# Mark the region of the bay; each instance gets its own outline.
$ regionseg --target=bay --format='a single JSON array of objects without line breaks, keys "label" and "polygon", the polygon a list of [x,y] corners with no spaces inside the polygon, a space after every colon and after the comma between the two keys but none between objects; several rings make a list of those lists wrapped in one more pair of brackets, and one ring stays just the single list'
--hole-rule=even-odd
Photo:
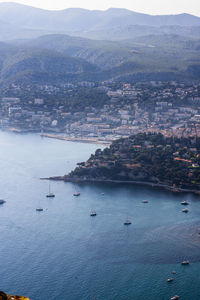
[{"label": "bay", "polygon": [[[75,300],[79,299],[120,300],[145,300],[168,299],[177,294],[183,299],[200,299],[200,271],[200,197],[189,194],[175,194],[160,189],[122,184],[78,184],[59,182],[52,182],[51,187],[56,197],[49,200],[45,196],[48,192],[48,181],[41,181],[39,177],[46,177],[65,174],[74,168],[77,162],[85,161],[100,146],[45,139],[36,134],[17,135],[1,131],[0,136],[0,197],[7,201],[0,209],[0,289],[8,293],[28,296],[33,300]],[[190,201],[189,214],[181,213],[182,207],[179,203],[184,200]],[[174,282],[167,284],[167,278],[171,277],[174,269],[177,273]],[[189,259],[191,263],[187,266],[181,266],[180,262],[185,259]],[[122,224],[128,217],[133,224],[127,227]],[[96,210],[98,215],[94,218],[90,217],[91,210]],[[77,190],[81,193],[80,198],[72,196]],[[34,210],[40,206],[45,210],[39,213]],[[147,204],[142,203],[142,200],[149,200]]]}]

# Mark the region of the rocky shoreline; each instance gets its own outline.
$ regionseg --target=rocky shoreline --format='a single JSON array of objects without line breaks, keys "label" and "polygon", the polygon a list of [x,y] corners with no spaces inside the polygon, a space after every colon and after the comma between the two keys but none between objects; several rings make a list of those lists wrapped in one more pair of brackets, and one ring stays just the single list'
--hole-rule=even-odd
[{"label": "rocky shoreline", "polygon": [[200,138],[196,141],[195,148],[192,137],[186,139],[182,138],[176,138],[176,141],[172,138],[167,138],[160,134],[151,134],[141,133],[134,136],[114,141],[109,147],[103,149],[97,149],[95,154],[91,154],[90,158],[85,162],[77,163],[77,167],[72,171],[64,176],[50,177],[49,180],[62,180],[66,182],[89,182],[127,184],[148,186],[160,188],[177,193],[183,192],[196,194],[200,195]]},{"label": "rocky shoreline", "polygon": [[42,178],[39,179],[43,180],[62,181],[66,182],[79,183],[107,183],[126,184],[138,185],[147,186],[160,188],[176,193],[192,193],[198,195],[200,195],[200,191],[199,190],[185,189],[177,187],[170,186],[166,184],[162,183],[154,183],[146,181],[132,181],[114,180],[110,180],[101,178],[97,179],[90,179],[76,178],[72,178],[65,176],[54,176],[56,177]]}]

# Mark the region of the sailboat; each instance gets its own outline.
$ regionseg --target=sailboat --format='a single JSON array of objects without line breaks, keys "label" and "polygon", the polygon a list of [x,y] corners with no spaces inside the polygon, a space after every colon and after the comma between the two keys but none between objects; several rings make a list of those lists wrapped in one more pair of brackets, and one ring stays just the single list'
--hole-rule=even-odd
[{"label": "sailboat", "polygon": [[97,215],[96,211],[92,211],[90,214],[91,217],[97,216]]},{"label": "sailboat", "polygon": [[127,219],[124,223],[124,225],[131,225],[133,223],[131,221]]},{"label": "sailboat", "polygon": [[127,218],[124,223],[124,225],[131,225],[133,223],[129,220],[131,219],[128,219],[128,215],[127,213]]},{"label": "sailboat", "polygon": [[39,198],[39,204],[36,208],[37,213],[38,212],[42,212],[44,210],[41,206],[40,202],[41,202]]},{"label": "sailboat", "polygon": [[46,197],[51,198],[55,197],[55,194],[51,192],[50,182],[49,184],[49,192],[46,196]]}]

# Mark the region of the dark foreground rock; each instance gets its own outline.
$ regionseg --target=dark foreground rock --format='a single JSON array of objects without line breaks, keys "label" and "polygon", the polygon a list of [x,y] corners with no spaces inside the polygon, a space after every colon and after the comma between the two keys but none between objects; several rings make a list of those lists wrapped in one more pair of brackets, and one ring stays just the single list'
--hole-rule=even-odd
[{"label": "dark foreground rock", "polygon": [[0,300],[31,300],[29,298],[21,296],[16,296],[18,295],[14,296],[8,295],[1,291],[0,292]]}]

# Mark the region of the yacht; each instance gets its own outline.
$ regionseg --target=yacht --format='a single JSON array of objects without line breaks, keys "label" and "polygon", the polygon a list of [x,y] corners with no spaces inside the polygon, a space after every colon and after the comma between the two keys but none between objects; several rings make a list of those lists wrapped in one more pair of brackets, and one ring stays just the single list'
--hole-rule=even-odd
[{"label": "yacht", "polygon": [[51,192],[50,185],[49,183],[49,192],[46,196],[47,198],[51,198],[55,197],[55,194]]},{"label": "yacht", "polygon": [[189,265],[190,262],[187,260],[184,261],[180,264],[185,265]]},{"label": "yacht", "polygon": [[186,208],[182,210],[182,212],[187,213],[189,212],[189,209]]},{"label": "yacht", "polygon": [[183,201],[182,200],[181,205],[188,205],[190,204],[186,201]]},{"label": "yacht", "polygon": [[95,217],[93,216],[97,216],[97,213],[94,211],[90,213],[90,216]]},{"label": "yacht", "polygon": [[124,223],[124,225],[131,225],[132,224],[130,220],[126,220]]},{"label": "yacht", "polygon": [[81,195],[79,194],[81,193],[77,192],[72,195],[77,197]]},{"label": "yacht", "polygon": [[142,203],[148,203],[150,201],[146,200],[143,200]]}]

